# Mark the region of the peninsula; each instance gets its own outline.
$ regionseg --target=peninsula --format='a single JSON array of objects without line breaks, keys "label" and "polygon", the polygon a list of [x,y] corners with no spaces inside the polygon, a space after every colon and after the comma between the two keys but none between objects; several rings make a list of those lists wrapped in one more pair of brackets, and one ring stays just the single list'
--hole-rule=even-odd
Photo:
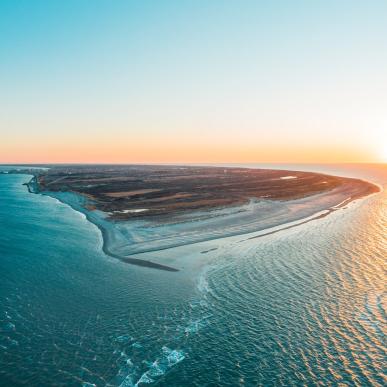
[{"label": "peninsula", "polygon": [[220,239],[226,237],[253,233],[268,229],[268,234],[274,233],[271,229],[279,227],[289,228],[288,224],[299,221],[303,224],[310,218],[319,219],[345,206],[352,201],[380,191],[378,186],[362,180],[308,172],[260,169],[190,166],[136,165],[55,165],[40,169],[18,169],[16,173],[30,173],[34,176],[28,184],[30,191],[54,197],[85,214],[88,220],[98,226],[103,236],[103,248],[105,253],[128,263],[166,270],[179,270],[159,262],[153,254],[150,258],[143,254],[190,244]]},{"label": "peninsula", "polygon": [[106,213],[112,220],[124,220],[148,218],[153,220],[166,221],[188,212],[246,204],[251,199],[282,201],[301,198],[329,191],[340,186],[351,186],[357,197],[364,196],[379,189],[374,185],[360,180],[344,178],[316,173],[275,170],[240,168],[134,165],[112,166],[57,166],[38,173],[37,178],[38,190],[43,191],[60,192],[69,191],[82,195],[88,199],[88,209],[97,209]]}]

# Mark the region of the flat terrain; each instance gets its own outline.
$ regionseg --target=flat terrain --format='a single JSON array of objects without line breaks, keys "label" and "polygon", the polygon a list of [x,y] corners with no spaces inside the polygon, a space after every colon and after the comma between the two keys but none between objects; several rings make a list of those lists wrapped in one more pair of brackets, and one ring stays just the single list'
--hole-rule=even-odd
[{"label": "flat terrain", "polygon": [[190,211],[201,210],[244,204],[253,198],[276,200],[286,200],[300,198],[333,189],[348,181],[355,185],[366,185],[366,194],[376,190],[375,186],[356,179],[348,179],[315,173],[259,169],[211,167],[148,166],[134,165],[117,166],[101,165],[95,166],[83,165],[81,166],[55,166],[37,176],[39,191],[72,191],[85,196],[90,200],[89,209],[98,209],[109,214],[110,218],[118,220],[137,218],[159,218],[170,217]]}]

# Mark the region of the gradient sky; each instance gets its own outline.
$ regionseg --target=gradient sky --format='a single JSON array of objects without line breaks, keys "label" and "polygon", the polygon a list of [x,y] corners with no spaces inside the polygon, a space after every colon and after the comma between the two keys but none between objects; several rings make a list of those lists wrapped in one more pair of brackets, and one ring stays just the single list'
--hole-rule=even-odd
[{"label": "gradient sky", "polygon": [[233,0],[119,1],[57,0],[38,1],[0,0],[0,162],[120,162],[379,162],[387,159],[387,1],[327,0],[251,1]]}]

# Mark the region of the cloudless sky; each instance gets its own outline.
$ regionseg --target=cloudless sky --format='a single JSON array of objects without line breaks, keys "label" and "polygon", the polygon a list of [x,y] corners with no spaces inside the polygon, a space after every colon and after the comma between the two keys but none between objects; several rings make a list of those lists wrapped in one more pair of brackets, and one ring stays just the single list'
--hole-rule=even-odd
[{"label": "cloudless sky", "polygon": [[42,0],[0,0],[0,162],[335,162],[379,162],[387,159],[387,0],[246,1],[219,0],[134,1]]}]

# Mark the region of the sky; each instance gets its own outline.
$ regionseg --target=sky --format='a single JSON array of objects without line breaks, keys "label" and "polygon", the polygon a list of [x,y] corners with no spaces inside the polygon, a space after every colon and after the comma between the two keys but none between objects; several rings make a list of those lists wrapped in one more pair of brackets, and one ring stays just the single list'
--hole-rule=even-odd
[{"label": "sky", "polygon": [[0,0],[0,163],[199,163],[284,162],[301,163],[340,162],[387,162],[387,1],[383,0],[288,0],[236,0],[116,1],[84,0]]}]

